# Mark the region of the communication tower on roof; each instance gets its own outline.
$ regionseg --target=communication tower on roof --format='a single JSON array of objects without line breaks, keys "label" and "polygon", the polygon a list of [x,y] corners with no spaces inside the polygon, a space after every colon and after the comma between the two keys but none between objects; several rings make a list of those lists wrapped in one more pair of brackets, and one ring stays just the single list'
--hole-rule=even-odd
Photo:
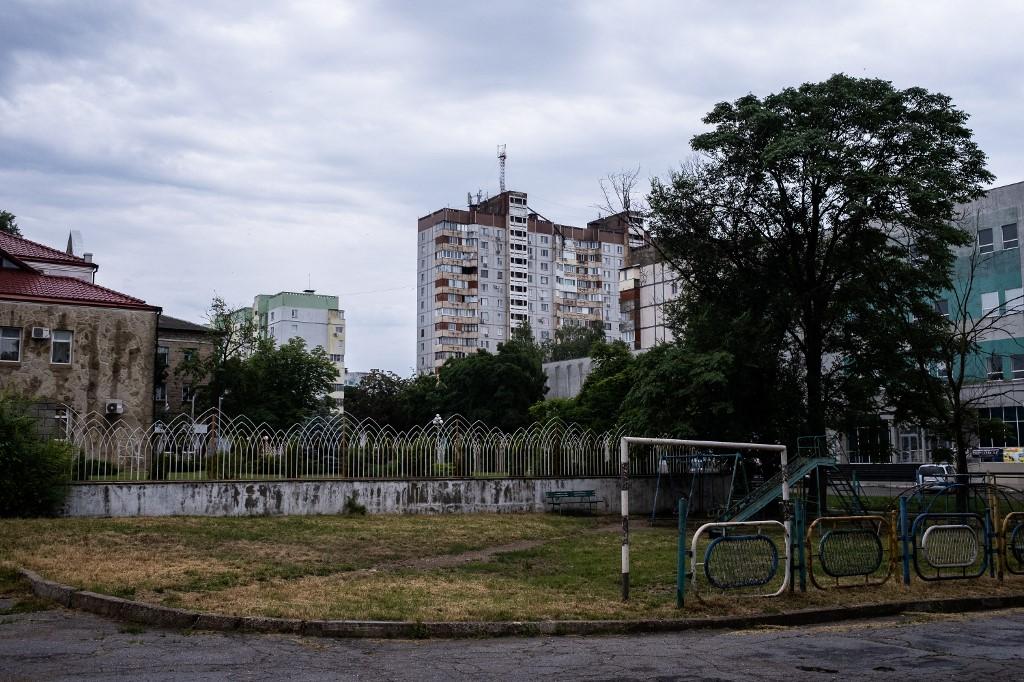
[{"label": "communication tower on roof", "polygon": [[499,187],[502,194],[506,189],[505,182],[505,168],[507,155],[506,154],[506,145],[502,144],[497,146],[497,155],[499,162]]}]

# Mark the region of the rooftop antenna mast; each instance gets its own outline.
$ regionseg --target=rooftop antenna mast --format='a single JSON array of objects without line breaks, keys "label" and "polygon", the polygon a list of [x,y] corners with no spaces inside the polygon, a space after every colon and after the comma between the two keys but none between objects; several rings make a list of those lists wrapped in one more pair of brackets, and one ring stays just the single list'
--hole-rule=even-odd
[{"label": "rooftop antenna mast", "polygon": [[502,144],[497,146],[497,157],[499,161],[499,182],[500,192],[503,193],[506,191],[505,179],[506,153],[506,145]]}]

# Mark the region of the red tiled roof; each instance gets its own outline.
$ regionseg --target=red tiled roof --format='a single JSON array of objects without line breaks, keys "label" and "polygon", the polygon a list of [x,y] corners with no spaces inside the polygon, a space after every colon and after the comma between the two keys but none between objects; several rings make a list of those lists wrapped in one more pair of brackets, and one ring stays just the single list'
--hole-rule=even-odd
[{"label": "red tiled roof", "polygon": [[24,260],[34,260],[55,263],[65,263],[96,268],[96,264],[88,262],[81,258],[30,240],[0,232],[0,249],[17,258]]},{"label": "red tiled roof", "polygon": [[27,300],[40,302],[136,308],[159,310],[156,306],[147,305],[144,301],[101,286],[70,277],[54,276],[10,269],[12,270],[0,270],[0,300]]}]

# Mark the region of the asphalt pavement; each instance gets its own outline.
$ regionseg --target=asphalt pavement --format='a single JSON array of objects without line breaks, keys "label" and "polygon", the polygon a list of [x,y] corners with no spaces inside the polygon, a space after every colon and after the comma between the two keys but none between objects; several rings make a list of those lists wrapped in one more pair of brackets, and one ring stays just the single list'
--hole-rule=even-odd
[{"label": "asphalt pavement", "polygon": [[675,680],[698,679],[738,680],[915,679],[1024,679],[1024,609],[965,615],[908,614],[897,618],[848,622],[836,625],[732,631],[694,631],[678,633],[622,636],[512,638],[477,640],[384,640],[305,638],[296,636],[194,632],[146,629],[80,612],[57,608],[47,611],[0,616],[0,680],[239,680],[262,679],[307,680],[534,680],[546,678],[596,680]]}]

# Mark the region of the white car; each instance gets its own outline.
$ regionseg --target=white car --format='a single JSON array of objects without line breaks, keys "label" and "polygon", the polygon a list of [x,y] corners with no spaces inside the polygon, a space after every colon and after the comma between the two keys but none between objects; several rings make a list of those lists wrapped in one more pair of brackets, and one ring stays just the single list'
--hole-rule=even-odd
[{"label": "white car", "polygon": [[955,483],[956,479],[956,470],[954,466],[950,464],[928,464],[918,467],[916,476],[917,484],[929,487],[943,487]]}]

